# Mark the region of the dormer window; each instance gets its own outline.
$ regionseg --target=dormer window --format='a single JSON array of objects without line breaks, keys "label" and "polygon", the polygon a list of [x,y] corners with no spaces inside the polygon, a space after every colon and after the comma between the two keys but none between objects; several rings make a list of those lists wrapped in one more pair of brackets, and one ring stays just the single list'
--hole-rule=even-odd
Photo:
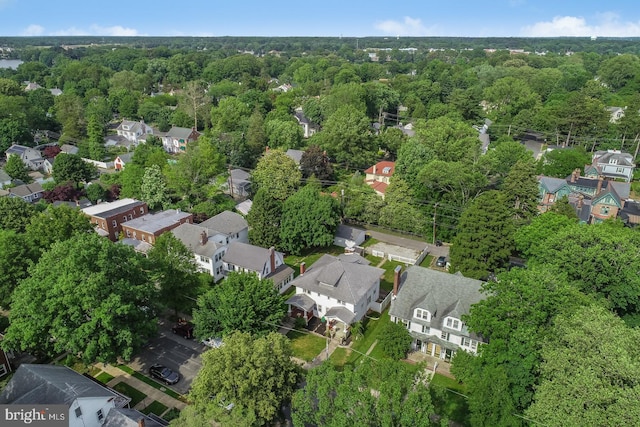
[{"label": "dormer window", "polygon": [[447,317],[445,321],[446,328],[447,327],[451,329],[460,330],[461,330],[461,325],[462,327],[460,320],[451,317]]},{"label": "dormer window", "polygon": [[431,315],[429,311],[423,309],[417,308],[414,313],[414,317],[427,321],[431,321]]},{"label": "dormer window", "polygon": [[615,164],[617,164],[617,160],[616,158],[612,158],[609,160],[609,164],[617,165]]}]

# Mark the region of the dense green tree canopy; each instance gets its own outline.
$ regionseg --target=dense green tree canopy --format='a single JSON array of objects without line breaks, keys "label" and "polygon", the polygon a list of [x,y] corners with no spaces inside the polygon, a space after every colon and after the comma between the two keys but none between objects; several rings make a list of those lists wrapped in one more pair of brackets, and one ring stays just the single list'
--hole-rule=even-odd
[{"label": "dense green tree canopy", "polygon": [[12,293],[20,281],[28,277],[27,270],[33,263],[36,258],[27,237],[23,234],[19,234],[12,230],[8,230],[0,229],[0,306],[7,310],[10,306]]},{"label": "dense green tree canopy", "polygon": [[[276,419],[283,403],[288,401],[293,393],[298,378],[297,369],[291,358],[291,351],[288,338],[278,333],[273,332],[260,338],[245,332],[235,332],[224,338],[224,345],[220,348],[207,351],[202,355],[203,366],[194,381],[188,398],[199,413],[206,413],[209,417],[199,417],[202,426],[211,423],[211,419],[216,419],[224,425],[270,425]],[[225,408],[229,403],[234,405],[229,414]],[[242,416],[233,418],[239,411]]]},{"label": "dense green tree canopy", "polygon": [[156,291],[145,270],[142,258],[129,247],[116,244],[95,234],[91,233],[78,235],[71,239],[54,244],[29,271],[29,277],[21,282],[14,292],[10,319],[11,323],[3,342],[7,347],[51,356],[66,351],[79,355],[85,363],[100,362],[114,362],[119,358],[130,360],[133,355],[156,331],[155,307]]},{"label": "dense green tree canopy", "polygon": [[330,195],[322,194],[319,187],[316,183],[311,182],[291,196],[284,202],[282,210],[282,217],[280,225],[280,245],[285,251],[299,255],[303,249],[316,247],[326,247],[333,243],[335,232],[340,220],[339,205],[336,199]]},{"label": "dense green tree canopy", "polygon": [[282,215],[283,201],[277,199],[271,196],[265,188],[262,188],[254,195],[252,207],[247,216],[247,221],[250,227],[249,232],[249,239],[252,244],[267,248],[272,247],[278,247],[280,243],[280,226]]},{"label": "dense green tree canopy", "polygon": [[11,230],[22,233],[31,220],[32,217],[36,215],[37,211],[34,205],[26,202],[22,199],[17,197],[0,197],[0,229]]},{"label": "dense green tree canopy", "polygon": [[195,334],[201,338],[207,338],[228,335],[235,331],[239,331],[257,334],[264,334],[275,329],[286,312],[285,303],[270,279],[260,279],[253,273],[247,273],[231,272],[224,281],[198,298],[198,306],[194,312]]},{"label": "dense green tree canopy", "polygon": [[19,156],[15,155],[10,155],[5,165],[4,170],[12,179],[16,180],[20,180],[26,183],[30,183],[31,179],[29,175],[29,169]]},{"label": "dense green tree canopy", "polygon": [[283,201],[295,192],[300,183],[301,177],[301,173],[298,167],[292,159],[286,155],[284,151],[275,149],[276,150],[269,150],[258,162],[256,168],[251,175],[251,179],[254,186],[253,190],[258,191],[262,189],[275,199]]},{"label": "dense green tree canopy", "polygon": [[72,154],[61,153],[56,157],[54,170],[53,171],[53,176],[56,183],[62,184],[67,182],[71,182],[77,185],[84,182],[87,182],[94,178],[97,174],[97,170],[95,166],[82,160],[80,156]]}]

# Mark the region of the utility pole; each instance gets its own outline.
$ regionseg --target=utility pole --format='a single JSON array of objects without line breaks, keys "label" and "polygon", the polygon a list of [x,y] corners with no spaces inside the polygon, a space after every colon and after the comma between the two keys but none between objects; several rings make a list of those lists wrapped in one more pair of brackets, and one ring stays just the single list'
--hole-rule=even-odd
[{"label": "utility pole", "polygon": [[438,203],[435,203],[434,206],[433,225],[433,233],[432,242],[435,246],[436,238],[436,225],[437,211]]},{"label": "utility pole", "polygon": [[229,185],[230,195],[232,199],[234,198],[233,189],[233,184],[231,170],[231,165],[228,165],[229,181]]}]

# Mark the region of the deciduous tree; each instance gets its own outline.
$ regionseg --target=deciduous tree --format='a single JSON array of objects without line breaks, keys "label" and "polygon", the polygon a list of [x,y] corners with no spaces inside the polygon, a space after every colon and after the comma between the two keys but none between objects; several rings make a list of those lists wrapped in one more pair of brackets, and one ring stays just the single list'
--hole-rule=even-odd
[{"label": "deciduous tree", "polygon": [[231,334],[234,330],[256,334],[262,334],[276,330],[280,321],[287,311],[283,301],[272,281],[267,279],[259,279],[254,273],[247,273],[231,272],[224,281],[198,298],[198,307],[194,312],[195,333],[198,337],[205,338]]},{"label": "deciduous tree", "polygon": [[155,289],[143,267],[142,258],[129,247],[119,245],[90,232],[56,244],[40,258],[37,264],[29,271],[30,277],[22,281],[14,292],[11,315],[11,323],[3,342],[6,347],[41,354],[53,355],[66,351],[79,356],[85,363],[102,362],[115,362],[119,356],[128,361],[148,338],[154,334],[157,328],[154,305]]},{"label": "deciduous tree", "polygon": [[255,245],[268,248],[273,246],[278,248],[280,241],[280,226],[282,215],[283,202],[271,196],[266,189],[262,188],[254,195],[252,207],[247,216],[247,221],[250,227],[249,232],[249,240]]},{"label": "deciduous tree", "polygon": [[34,205],[26,202],[23,199],[15,197],[0,197],[0,229],[12,230],[18,233],[22,233],[31,220],[32,217],[36,215],[37,211]]},{"label": "deciduous tree", "polygon": [[150,209],[164,208],[168,205],[169,199],[165,179],[159,166],[155,164],[145,169],[140,186],[140,191],[141,199],[147,203]]},{"label": "deciduous tree", "polygon": [[97,174],[97,170],[95,166],[86,162],[80,157],[78,155],[62,153],[56,157],[53,173],[54,180],[59,184],[71,181],[77,186],[81,183],[91,181]]},{"label": "deciduous tree", "polygon": [[253,190],[258,192],[261,188],[272,197],[278,200],[283,201],[295,192],[300,183],[301,177],[301,173],[295,162],[282,151],[283,150],[269,150],[258,162],[256,168],[251,175],[251,179],[254,186]]},{"label": "deciduous tree", "polygon": [[27,270],[36,258],[34,255],[31,244],[25,235],[11,230],[6,230],[0,229],[0,306],[8,310],[10,307],[12,293],[20,281],[28,277]]},{"label": "deciduous tree", "polygon": [[4,168],[5,172],[13,179],[17,179],[22,181],[25,183],[31,183],[31,178],[29,175],[29,169],[26,165],[21,159],[18,155],[10,155],[8,159]]},{"label": "deciduous tree", "polygon": [[65,204],[62,204],[58,206],[48,205],[46,209],[34,216],[26,227],[26,235],[34,248],[39,254],[49,250],[54,243],[67,240],[77,235],[81,234],[94,233],[93,227],[86,215],[76,208],[72,208]]},{"label": "deciduous tree", "polygon": [[389,357],[395,360],[404,359],[411,348],[412,337],[402,323],[387,322],[383,328],[378,343]]}]

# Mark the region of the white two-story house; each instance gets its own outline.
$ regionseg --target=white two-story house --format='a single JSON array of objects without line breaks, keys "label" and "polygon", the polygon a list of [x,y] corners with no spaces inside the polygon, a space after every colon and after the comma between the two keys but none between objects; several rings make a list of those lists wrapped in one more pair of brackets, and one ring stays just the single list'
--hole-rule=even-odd
[{"label": "white two-story house", "polygon": [[182,224],[171,231],[183,244],[193,252],[196,263],[200,271],[209,273],[217,281],[225,277],[225,273],[222,259],[230,242],[248,242],[248,224],[242,216],[236,213],[225,211],[199,224]]},{"label": "white two-story house", "polygon": [[475,354],[483,338],[470,332],[462,320],[462,316],[468,315],[471,305],[485,298],[481,291],[481,281],[464,277],[460,274],[452,274],[411,265],[399,278],[399,285],[394,286],[395,296],[391,303],[390,313],[391,321],[403,324],[409,331],[413,339],[413,350],[420,351],[445,360],[450,360],[457,350],[462,349]]},{"label": "white two-story house", "polygon": [[300,274],[291,284],[296,287],[296,294],[287,300],[289,315],[293,317],[301,317],[308,321],[313,317],[326,319],[336,338],[346,337],[351,324],[362,319],[369,309],[373,307],[379,297],[380,287],[380,280],[385,270],[370,266],[366,259],[356,254],[342,254],[336,257],[326,253],[307,270],[303,262],[300,267]]},{"label": "white two-story house", "polygon": [[[27,364],[21,364],[0,395],[0,404],[7,405],[68,405],[68,413],[66,417],[69,427],[100,427],[105,425],[105,420],[110,411],[129,406],[131,399],[107,387],[64,366]],[[140,412],[138,418],[144,417]]]},{"label": "white two-story house", "polygon": [[123,120],[120,124],[116,129],[117,135],[122,136],[131,142],[137,145],[140,141],[146,139],[147,135],[153,135],[153,129],[142,121],[139,122],[135,121]]},{"label": "white two-story house", "polygon": [[223,257],[223,262],[224,268],[227,273],[232,271],[256,274],[259,279],[269,279],[273,281],[274,285],[281,295],[289,289],[294,273],[293,269],[286,265],[284,261],[284,255],[276,250],[272,247],[268,249],[237,241],[229,244],[228,248]]},{"label": "white two-story house", "polygon": [[592,156],[592,164],[585,167],[585,177],[597,178],[601,176],[606,179],[615,180],[622,180],[625,182],[631,182],[633,178],[633,174],[635,167],[632,154],[622,152],[618,150],[609,150],[605,151],[596,151]]},{"label": "white two-story house", "polygon": [[164,149],[170,153],[178,153],[185,152],[188,143],[196,141],[202,135],[193,128],[172,127],[165,135],[161,137]]}]

